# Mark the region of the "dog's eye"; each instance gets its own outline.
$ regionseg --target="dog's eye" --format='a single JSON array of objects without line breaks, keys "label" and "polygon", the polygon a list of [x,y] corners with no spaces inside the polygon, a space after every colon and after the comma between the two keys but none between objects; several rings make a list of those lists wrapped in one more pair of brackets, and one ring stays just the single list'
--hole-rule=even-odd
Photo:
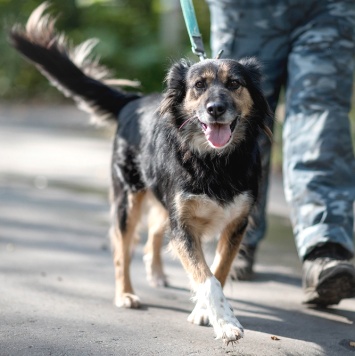
[{"label": "dog's eye", "polygon": [[228,87],[230,90],[234,90],[238,89],[241,85],[241,83],[237,80],[230,80],[228,83]]},{"label": "dog's eye", "polygon": [[195,88],[200,89],[206,88],[205,87],[205,83],[202,81],[197,81],[195,84]]}]

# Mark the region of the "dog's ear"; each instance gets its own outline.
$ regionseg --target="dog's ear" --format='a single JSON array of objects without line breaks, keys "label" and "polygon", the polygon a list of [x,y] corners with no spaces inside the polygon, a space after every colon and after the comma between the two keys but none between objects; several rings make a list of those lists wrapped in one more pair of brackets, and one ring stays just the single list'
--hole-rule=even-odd
[{"label": "dog's ear", "polygon": [[185,59],[181,59],[181,60],[172,65],[167,75],[165,80],[166,84],[166,90],[162,101],[160,107],[160,112],[162,115],[169,112],[173,112],[176,108],[183,100],[185,96],[186,92],[186,75],[189,68],[191,67],[192,63]]},{"label": "dog's ear", "polygon": [[247,79],[247,86],[250,93],[253,99],[254,103],[254,112],[257,112],[257,116],[259,117],[259,127],[262,132],[272,141],[272,130],[269,128],[273,126],[274,115],[270,108],[268,103],[261,88],[262,74],[261,65],[257,59],[253,57],[245,58],[238,61],[244,68],[244,74]]},{"label": "dog's ear", "polygon": [[259,61],[254,57],[249,57],[251,58],[244,58],[239,60],[238,62],[247,70],[249,78],[250,78],[253,83],[259,86],[261,82],[262,76],[261,65]]}]

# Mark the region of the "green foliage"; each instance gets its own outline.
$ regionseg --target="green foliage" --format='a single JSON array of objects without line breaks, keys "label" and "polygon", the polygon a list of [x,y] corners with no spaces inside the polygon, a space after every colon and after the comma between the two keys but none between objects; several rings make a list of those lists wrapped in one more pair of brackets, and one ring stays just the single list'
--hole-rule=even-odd
[{"label": "green foliage", "polygon": [[[94,37],[100,40],[95,53],[101,57],[101,62],[114,70],[117,78],[138,79],[142,84],[143,92],[161,91],[166,70],[172,61],[187,56],[197,60],[191,52],[191,48],[178,0],[51,0],[53,14],[58,17],[57,27],[64,32],[73,40],[73,44],[77,44],[89,38]],[[0,98],[10,100],[35,100],[46,101],[61,100],[62,96],[54,88],[50,88],[47,81],[34,69],[32,65],[23,60],[7,43],[6,32],[12,24],[19,23],[24,24],[30,14],[43,0],[0,0],[0,12],[2,26],[5,30],[5,36],[0,36]],[[209,49],[209,15],[206,3],[202,0],[195,0],[194,5],[206,49]],[[351,112],[352,134],[355,143],[355,104]],[[279,145],[282,138],[278,136]]]},{"label": "green foliage", "polygon": [[[166,6],[169,0],[51,0],[51,12],[58,18],[57,27],[60,31],[65,32],[75,45],[89,38],[95,37],[101,40],[95,50],[95,54],[99,55],[102,63],[112,69],[118,78],[137,79],[142,83],[143,92],[161,91],[165,72],[172,61],[184,56],[190,56],[190,45],[184,24],[180,8],[176,6],[172,9]],[[23,60],[8,44],[6,36],[2,36],[0,40],[0,47],[2,55],[0,59],[0,96],[5,99],[20,99],[57,100],[61,97],[54,88],[48,88],[48,82],[34,69],[32,65]],[[17,23],[25,24],[29,14],[43,1],[39,0],[0,0],[0,7],[1,19],[6,32],[12,24]],[[209,28],[209,19],[207,7],[204,1],[195,1],[196,10],[207,47]],[[170,46],[160,40],[167,29],[162,27],[162,19],[168,17],[178,24],[176,38]],[[179,5],[179,1],[175,1],[175,5]]]}]

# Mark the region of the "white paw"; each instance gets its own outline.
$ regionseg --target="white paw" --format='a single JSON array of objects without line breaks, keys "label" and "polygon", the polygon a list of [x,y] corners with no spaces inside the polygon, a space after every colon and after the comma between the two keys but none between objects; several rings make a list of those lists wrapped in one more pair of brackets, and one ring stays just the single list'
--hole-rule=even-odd
[{"label": "white paw", "polygon": [[116,295],[115,301],[115,305],[118,307],[122,307],[135,309],[140,308],[141,305],[139,297],[133,294],[128,293],[124,293],[117,296]]},{"label": "white paw", "polygon": [[207,279],[205,283],[200,285],[197,289],[195,298],[197,301],[196,307],[190,315],[188,320],[196,324],[205,325],[205,321],[208,320],[213,327],[217,339],[222,339],[227,344],[234,342],[243,337],[244,333],[243,327],[235,316],[231,307],[224,295],[219,281],[213,276],[211,278]]},{"label": "white paw", "polygon": [[218,326],[215,326],[214,329],[216,333],[216,339],[221,339],[228,345],[231,341],[232,343],[238,340],[244,336],[244,331],[242,326],[237,319],[234,316],[234,320],[227,321],[223,320],[218,321]]},{"label": "white paw", "polygon": [[201,305],[197,304],[189,316],[187,320],[191,323],[195,324],[196,325],[206,326],[210,325],[208,314],[208,312],[206,306]]}]

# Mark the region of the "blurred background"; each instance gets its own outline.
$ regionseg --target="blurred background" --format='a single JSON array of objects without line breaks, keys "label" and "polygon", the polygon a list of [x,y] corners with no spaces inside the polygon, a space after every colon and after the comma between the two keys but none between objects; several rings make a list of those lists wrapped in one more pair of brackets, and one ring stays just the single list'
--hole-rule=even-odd
[{"label": "blurred background", "polygon": [[[181,11],[179,0],[51,0],[51,13],[58,17],[57,28],[65,32],[75,45],[89,38],[95,37],[100,40],[95,52],[100,55],[102,63],[113,69],[117,77],[137,79],[142,83],[143,92],[161,91],[164,75],[171,62],[185,56],[190,56],[191,48]],[[8,100],[61,100],[61,95],[54,88],[48,89],[48,82],[8,46],[6,36],[1,39],[0,93],[1,97]],[[6,29],[15,23],[25,24],[32,10],[44,1],[41,0],[0,0],[0,12]],[[195,1],[195,7],[201,31],[207,49],[209,41],[209,14],[205,1]]]},{"label": "blurred background", "polygon": [[[173,61],[183,57],[189,57],[198,60],[191,52],[191,47],[181,12],[179,0],[52,0],[52,13],[58,16],[57,28],[65,32],[75,45],[89,38],[97,37],[100,41],[94,52],[100,56],[102,63],[114,70],[117,78],[138,79],[142,84],[141,90],[146,93],[163,90],[163,80],[167,69]],[[32,66],[21,58],[7,43],[6,32],[14,23],[24,24],[34,8],[40,4],[43,0],[0,0],[0,10],[2,26],[5,30],[4,35],[0,37],[0,97],[3,103],[10,104],[56,104],[65,103],[66,99],[54,88],[49,86],[47,80],[40,75]],[[195,9],[207,53],[210,54],[209,47],[209,12],[205,1],[199,0],[194,2]],[[282,98],[278,110],[274,137],[275,143],[273,156],[274,168],[279,170],[281,166],[281,136],[283,116]],[[355,143],[355,104],[350,114],[352,124],[352,136]]]}]

